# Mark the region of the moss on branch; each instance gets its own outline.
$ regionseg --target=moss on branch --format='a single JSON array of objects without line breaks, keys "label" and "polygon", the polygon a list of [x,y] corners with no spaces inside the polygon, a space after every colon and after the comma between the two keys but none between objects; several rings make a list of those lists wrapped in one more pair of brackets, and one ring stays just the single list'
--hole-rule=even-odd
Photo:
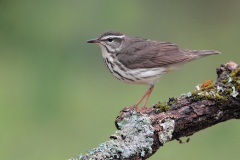
[{"label": "moss on branch", "polygon": [[201,84],[196,86],[196,90],[182,95],[177,98],[169,98],[169,100],[165,102],[160,102],[154,105],[153,107],[137,111],[132,107],[125,108],[117,118],[115,123],[118,130],[112,135],[110,136],[110,140],[89,151],[88,153],[84,155],[80,154],[77,159],[73,159],[71,160],[102,159],[114,159],[139,160],[146,159],[152,155],[162,146],[168,141],[177,140],[182,137],[189,136],[201,130],[224,121],[232,119],[240,119],[240,66],[233,62],[228,63],[220,66],[217,70],[218,77],[216,81],[207,80]]}]

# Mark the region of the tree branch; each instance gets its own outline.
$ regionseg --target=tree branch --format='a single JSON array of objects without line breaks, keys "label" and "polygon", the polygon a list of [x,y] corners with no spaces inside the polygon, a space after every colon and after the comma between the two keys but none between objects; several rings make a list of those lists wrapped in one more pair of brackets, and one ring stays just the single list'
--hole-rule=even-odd
[{"label": "tree branch", "polygon": [[196,86],[196,91],[182,95],[178,98],[171,98],[166,102],[159,102],[150,108],[137,111],[132,107],[124,108],[121,113],[117,118],[115,122],[117,129],[116,133],[110,136],[110,140],[99,145],[99,147],[93,149],[85,155],[79,155],[77,160],[94,159],[112,159],[141,160],[146,159],[152,155],[165,143],[176,139],[177,140],[182,137],[190,136],[199,131],[211,126],[227,120],[240,118],[240,66],[239,66],[233,62],[228,63],[220,66],[217,70],[218,80],[214,83],[209,80],[205,81],[203,84]]}]

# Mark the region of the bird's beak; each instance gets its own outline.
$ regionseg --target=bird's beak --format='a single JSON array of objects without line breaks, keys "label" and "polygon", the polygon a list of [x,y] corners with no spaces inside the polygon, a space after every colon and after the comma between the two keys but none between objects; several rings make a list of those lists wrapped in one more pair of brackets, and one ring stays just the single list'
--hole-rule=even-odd
[{"label": "bird's beak", "polygon": [[101,42],[97,39],[90,39],[92,40],[88,40],[87,43],[97,43]]}]

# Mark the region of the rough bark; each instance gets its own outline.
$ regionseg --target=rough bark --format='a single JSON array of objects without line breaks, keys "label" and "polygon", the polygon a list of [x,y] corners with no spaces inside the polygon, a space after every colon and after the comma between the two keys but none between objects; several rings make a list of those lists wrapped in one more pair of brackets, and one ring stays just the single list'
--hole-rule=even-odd
[{"label": "rough bark", "polygon": [[184,94],[177,98],[171,98],[166,102],[160,102],[154,105],[153,107],[136,111],[133,107],[124,108],[119,116],[117,117],[115,122],[117,129],[116,133],[110,136],[110,140],[99,145],[99,147],[93,149],[85,155],[79,155],[77,159],[79,160],[92,159],[112,159],[141,160],[149,158],[152,155],[165,143],[176,139],[177,140],[182,137],[188,137],[199,131],[216,124],[232,119],[240,119],[240,66],[232,62],[220,66],[217,70],[218,79],[215,83],[209,80],[205,81],[203,84],[196,86],[196,91],[191,92]]}]

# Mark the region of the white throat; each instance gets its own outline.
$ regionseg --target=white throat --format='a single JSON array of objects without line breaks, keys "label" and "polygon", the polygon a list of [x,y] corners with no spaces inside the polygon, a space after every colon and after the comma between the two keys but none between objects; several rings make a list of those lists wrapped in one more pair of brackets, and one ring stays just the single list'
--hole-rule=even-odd
[{"label": "white throat", "polygon": [[100,44],[97,44],[100,46],[102,53],[103,58],[109,57],[111,53],[108,53],[108,52],[104,46]]}]

